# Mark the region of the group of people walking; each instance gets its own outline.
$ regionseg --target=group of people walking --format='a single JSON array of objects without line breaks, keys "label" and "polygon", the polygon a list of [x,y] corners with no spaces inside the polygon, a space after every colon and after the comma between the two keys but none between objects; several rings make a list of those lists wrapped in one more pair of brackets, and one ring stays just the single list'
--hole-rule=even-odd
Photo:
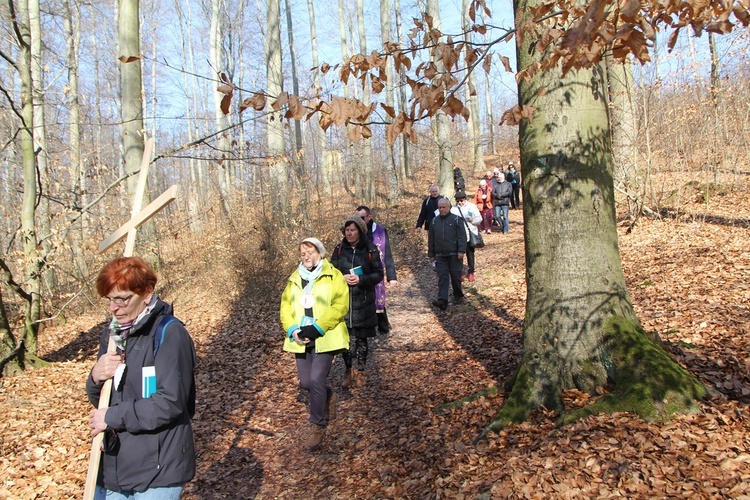
[{"label": "group of people walking", "polygon": [[[303,446],[310,451],[318,448],[324,436],[326,427],[336,416],[337,393],[328,385],[327,378],[336,355],[341,354],[346,369],[341,388],[366,386],[365,369],[369,352],[369,341],[379,333],[387,336],[391,329],[386,310],[386,280],[391,286],[398,283],[386,229],[374,222],[369,207],[361,206],[342,225],[343,238],[334,248],[329,258],[322,242],[315,238],[306,238],[300,244],[300,263],[289,278],[281,298],[280,320],[287,337],[284,343],[284,350],[294,353],[301,387],[309,391],[309,426]],[[350,337],[354,339],[354,347],[350,350]]]},{"label": "group of people walking", "polygon": [[[422,226],[429,230],[428,243],[428,254],[438,274],[438,296],[431,304],[442,310],[447,309],[450,289],[452,286],[454,302],[461,303],[464,296],[461,285],[462,280],[475,281],[475,250],[482,240],[480,233],[490,234],[495,223],[499,226],[501,232],[506,235],[509,231],[509,210],[521,207],[520,193],[521,183],[520,174],[511,160],[505,173],[498,169],[486,173],[479,183],[471,202],[468,198],[465,189],[466,183],[459,168],[454,169],[455,206],[451,207],[450,200],[439,194],[439,186],[430,186],[430,196],[425,199],[417,222],[417,230],[421,231]],[[463,258],[465,254],[468,268],[463,274]]]},{"label": "group of people walking", "polygon": [[[121,257],[107,264],[97,276],[97,293],[106,300],[112,318],[100,341],[98,358],[87,379],[86,390],[92,404],[98,407],[105,383],[112,379],[111,403],[91,412],[89,423],[92,438],[103,432],[102,457],[95,498],[141,498],[180,499],[184,486],[195,475],[195,455],[191,422],[195,409],[196,388],[193,373],[197,360],[192,339],[181,322],[172,315],[172,307],[155,295],[156,274],[149,264],[137,257]],[[337,394],[326,381],[336,355],[342,355],[345,367],[342,388],[366,386],[365,370],[369,352],[368,340],[391,331],[386,309],[386,284],[398,284],[387,231],[373,220],[369,207],[361,206],[342,224],[343,237],[329,255],[321,240],[309,236],[299,243],[299,264],[287,281],[280,302],[280,322],[286,334],[283,349],[294,354],[300,386],[309,391],[309,421],[303,447],[309,451],[319,447],[328,424],[336,417]],[[481,180],[472,203],[463,188],[455,194],[456,207],[440,194],[438,186],[431,186],[417,220],[417,230],[428,230],[428,255],[438,274],[438,296],[431,304],[445,311],[452,285],[454,303],[463,302],[462,277],[463,257],[467,255],[469,282],[475,279],[473,242],[482,230],[489,234],[493,217],[504,221],[502,232],[507,233],[507,207],[521,206],[513,184],[520,185],[511,161],[509,174]]]}]

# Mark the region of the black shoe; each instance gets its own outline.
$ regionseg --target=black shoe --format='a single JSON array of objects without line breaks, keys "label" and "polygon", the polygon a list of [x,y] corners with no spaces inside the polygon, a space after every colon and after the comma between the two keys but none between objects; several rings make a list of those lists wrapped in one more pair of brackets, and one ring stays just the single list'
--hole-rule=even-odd
[{"label": "black shoe", "polygon": [[432,301],[432,305],[442,310],[446,310],[448,306],[448,304],[446,300],[438,299]]},{"label": "black shoe", "polygon": [[464,296],[460,296],[462,297],[454,297],[453,302],[458,305],[463,303],[465,299]]}]

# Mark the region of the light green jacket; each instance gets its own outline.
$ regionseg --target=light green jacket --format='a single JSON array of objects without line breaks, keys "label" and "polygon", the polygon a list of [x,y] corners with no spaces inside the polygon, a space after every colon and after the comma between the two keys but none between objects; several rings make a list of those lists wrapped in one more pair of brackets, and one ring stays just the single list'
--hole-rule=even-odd
[{"label": "light green jacket", "polygon": [[[344,320],[349,308],[349,288],[341,272],[330,264],[327,259],[323,259],[323,270],[313,286],[313,295],[314,299],[313,312],[315,319],[314,325],[323,336],[315,340],[315,352],[327,352],[349,348],[349,335]],[[305,351],[305,345],[295,342],[291,337],[293,332],[300,328],[300,323],[305,314],[302,299],[303,294],[302,283],[298,270],[295,270],[289,279],[281,298],[280,311],[280,320],[286,336],[283,348],[287,352],[301,353]]]}]

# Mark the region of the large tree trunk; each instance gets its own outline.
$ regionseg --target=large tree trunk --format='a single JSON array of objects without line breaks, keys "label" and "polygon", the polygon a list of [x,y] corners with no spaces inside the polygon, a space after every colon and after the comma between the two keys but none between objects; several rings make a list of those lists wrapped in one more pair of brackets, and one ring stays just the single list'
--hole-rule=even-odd
[{"label": "large tree trunk", "polygon": [[21,213],[21,238],[26,261],[24,273],[25,286],[23,291],[26,301],[23,345],[12,358],[23,364],[27,354],[36,356],[41,312],[41,273],[43,269],[43,260],[40,255],[35,220],[37,189],[37,167],[33,136],[34,116],[32,94],[33,90],[31,68],[31,35],[29,25],[29,14],[27,0],[22,0],[17,3],[16,31],[18,35],[19,57],[17,64],[20,82],[22,128],[20,136],[23,159],[23,193]]},{"label": "large tree trunk", "polygon": [[[270,175],[273,195],[273,207],[275,215],[275,220],[287,220],[286,215],[290,214],[289,199],[289,193],[286,178],[288,174],[288,161],[286,157],[284,134],[282,119],[282,113],[273,111],[269,100],[267,112],[267,144],[270,167]],[[280,24],[280,0],[266,0],[267,14],[267,38],[266,47],[267,89],[269,94],[275,98],[283,92],[283,81]]]},{"label": "large tree trunk", "polygon": [[[120,72],[122,103],[122,122],[123,162],[125,173],[137,172],[140,168],[144,147],[143,102],[141,93],[142,85],[142,67],[140,62],[140,43],[139,0],[120,0],[119,13],[119,47],[121,60],[120,65]],[[137,176],[131,176],[128,180],[128,193],[136,193]],[[131,61],[127,58],[139,58]]]},{"label": "large tree trunk", "polygon": [[[51,240],[51,222],[49,190],[51,186],[49,170],[49,154],[47,146],[45,113],[44,108],[45,103],[44,78],[42,67],[43,56],[42,51],[42,39],[41,16],[39,0],[29,0],[29,17],[31,37],[31,69],[33,90],[32,94],[34,114],[34,148],[37,159],[37,167],[39,172],[41,189],[48,191],[38,200],[37,217],[44,256],[50,255],[54,249]],[[50,266],[45,266],[43,273],[45,289],[50,291],[56,289],[56,280],[54,268]]]},{"label": "large tree trunk", "polygon": [[[448,117],[442,109],[436,112],[432,119],[432,126],[438,150],[438,157],[436,177],[437,177],[437,184],[440,188],[440,193],[452,199],[454,192],[454,182],[453,171],[454,167],[452,153],[450,122]],[[441,29],[441,21],[439,4],[438,0],[427,0],[427,12],[433,19],[434,28]],[[438,73],[442,73],[446,70],[438,57],[434,57],[434,61],[438,69]]]},{"label": "large tree trunk", "polygon": [[[522,357],[509,397],[490,429],[495,430],[512,421],[517,422],[527,419],[530,411],[542,405],[551,410],[564,410],[560,391],[575,388],[593,394],[609,383],[615,384],[615,391],[574,416],[601,411],[634,411],[648,419],[695,409],[694,399],[706,394],[706,388],[672,360],[639,326],[627,291],[619,254],[612,172],[613,167],[605,95],[607,86],[603,68],[595,67],[589,70],[572,71],[563,77],[560,71],[553,70],[519,82],[519,104],[536,108],[533,121],[521,120],[519,142],[524,183],[524,224],[527,294]],[[517,50],[519,69],[523,70],[538,60],[539,54],[531,49],[537,41],[527,33]],[[516,15],[521,17],[535,1],[519,0]]]}]

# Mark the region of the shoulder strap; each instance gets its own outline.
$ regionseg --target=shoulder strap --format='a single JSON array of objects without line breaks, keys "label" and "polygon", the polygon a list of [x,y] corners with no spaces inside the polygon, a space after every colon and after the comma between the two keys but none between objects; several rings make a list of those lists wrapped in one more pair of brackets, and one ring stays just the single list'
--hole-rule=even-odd
[{"label": "shoulder strap", "polygon": [[175,321],[179,321],[177,318],[171,315],[164,315],[161,319],[157,328],[156,332],[154,336],[153,357],[156,358],[157,353],[160,346],[163,343],[165,334],[166,328],[169,324]]}]

